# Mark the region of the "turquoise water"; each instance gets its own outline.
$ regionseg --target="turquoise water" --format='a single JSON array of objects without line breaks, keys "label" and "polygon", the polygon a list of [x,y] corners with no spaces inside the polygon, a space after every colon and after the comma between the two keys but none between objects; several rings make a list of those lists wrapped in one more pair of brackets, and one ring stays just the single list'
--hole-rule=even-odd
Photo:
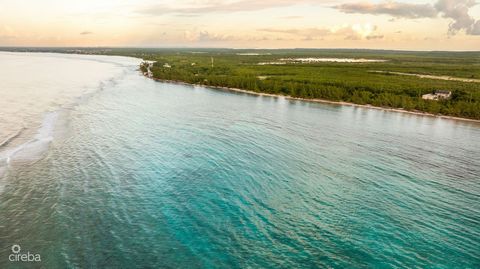
[{"label": "turquoise water", "polygon": [[[480,125],[359,108],[290,101],[282,98],[261,97],[190,86],[155,82],[140,76],[131,65],[123,76],[111,80],[95,92],[62,113],[52,142],[42,158],[32,163],[10,167],[1,182],[0,205],[0,268],[351,268],[480,268]],[[22,251],[41,254],[41,263],[11,262],[7,259],[13,244],[20,244]]]}]

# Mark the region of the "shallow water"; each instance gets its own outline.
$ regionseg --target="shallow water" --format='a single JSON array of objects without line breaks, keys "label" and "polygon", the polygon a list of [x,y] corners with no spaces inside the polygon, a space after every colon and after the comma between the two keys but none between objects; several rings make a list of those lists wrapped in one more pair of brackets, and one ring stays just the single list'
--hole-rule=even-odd
[{"label": "shallow water", "polygon": [[141,60],[124,57],[119,57],[34,53],[20,53],[0,52],[0,174],[1,178],[7,164],[11,161],[18,160],[31,159],[35,151],[43,152],[51,139],[53,129],[59,113],[70,109],[84,98],[101,90],[117,78],[122,77],[128,71],[127,67],[131,68],[138,64]]},{"label": "shallow water", "polygon": [[151,267],[184,268],[479,268],[480,261],[480,126],[475,124],[359,108],[289,101],[282,98],[262,97],[152,81],[140,76],[133,64],[113,65],[102,60],[91,60],[88,65],[110,65],[120,72],[99,71],[106,81],[99,92],[97,84],[85,89],[94,93],[60,112],[53,138],[42,158],[33,163],[9,166],[6,176],[0,180],[3,190],[0,195],[0,268],[15,268],[20,265],[39,266],[34,263],[9,262],[7,258],[13,244],[20,244],[22,252],[40,253],[44,268],[147,268]]}]

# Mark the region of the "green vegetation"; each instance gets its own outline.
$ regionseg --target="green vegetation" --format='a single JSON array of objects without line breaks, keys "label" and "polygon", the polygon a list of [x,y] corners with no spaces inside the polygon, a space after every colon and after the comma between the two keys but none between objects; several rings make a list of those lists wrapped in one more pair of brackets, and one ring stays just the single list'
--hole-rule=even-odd
[{"label": "green vegetation", "polygon": [[[72,49],[76,53],[90,53],[132,56],[155,61],[152,70],[154,78],[181,81],[188,83],[239,88],[257,92],[285,95],[309,99],[314,98],[393,108],[399,108],[474,119],[480,119],[480,82],[463,82],[433,79],[425,79],[416,77],[374,72],[381,71],[456,77],[470,79],[480,79],[480,52],[417,52],[354,50],[314,50],[306,49],[284,50],[243,50],[221,49]],[[267,62],[277,62],[282,58],[300,58],[298,57],[345,58],[360,58],[388,60],[384,62],[360,63],[335,63],[331,62],[309,63],[289,63],[281,65],[258,65]],[[453,92],[451,100],[433,101],[422,100],[421,96],[436,90],[448,90]],[[254,53],[259,55],[240,55],[246,53]],[[163,67],[167,63],[172,67]]]},{"label": "green vegetation", "polygon": [[[480,83],[439,80],[371,72],[375,71],[386,71],[451,76],[466,78],[480,78],[480,53],[409,53],[358,51],[297,51],[293,50],[281,51],[255,51],[258,55],[238,55],[241,51],[208,51],[169,51],[142,55],[142,58],[157,61],[152,68],[153,76],[158,79],[175,80],[190,83],[246,89],[250,91],[284,95],[301,98],[315,98],[336,101],[344,101],[360,104],[370,104],[376,106],[422,111],[432,113],[476,119],[480,119]],[[290,63],[283,65],[257,65],[263,62],[275,62],[282,58],[296,58],[298,57],[322,57],[384,59],[388,62],[362,63]],[[420,97],[435,90],[452,90],[452,100],[430,101],[424,100]],[[172,68],[162,67],[167,62]],[[212,57],[214,62],[212,68]]]}]

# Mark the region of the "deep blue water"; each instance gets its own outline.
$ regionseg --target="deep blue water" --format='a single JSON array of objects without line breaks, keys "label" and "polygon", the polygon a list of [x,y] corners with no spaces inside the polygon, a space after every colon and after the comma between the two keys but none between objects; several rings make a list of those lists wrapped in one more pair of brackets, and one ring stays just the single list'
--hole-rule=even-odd
[{"label": "deep blue water", "polygon": [[[360,108],[290,101],[282,98],[261,97],[190,86],[153,82],[131,71],[68,110],[60,132],[43,158],[32,164],[13,167],[2,181],[3,190],[0,196],[0,268],[42,267],[47,268],[480,268],[480,125]],[[13,244],[21,244],[22,250],[41,254],[42,263],[15,263],[7,260]]]}]

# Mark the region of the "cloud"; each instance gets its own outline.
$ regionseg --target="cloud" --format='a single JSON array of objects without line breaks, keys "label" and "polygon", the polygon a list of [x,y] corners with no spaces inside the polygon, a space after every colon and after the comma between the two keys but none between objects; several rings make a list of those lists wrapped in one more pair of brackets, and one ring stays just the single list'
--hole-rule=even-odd
[{"label": "cloud", "polygon": [[451,35],[463,30],[470,35],[480,35],[480,20],[476,20],[469,15],[469,9],[478,4],[475,0],[438,0],[434,5],[430,4],[414,4],[391,1],[380,3],[351,3],[334,6],[337,9],[345,13],[354,13],[378,15],[389,15],[395,18],[406,18],[410,19],[423,18],[435,18],[439,16],[452,20],[449,26],[448,34]]},{"label": "cloud", "polygon": [[290,20],[301,19],[305,17],[302,16],[282,16],[284,17],[280,17],[280,19],[285,19]]},{"label": "cloud", "polygon": [[223,35],[219,34],[211,33],[207,31],[184,31],[184,39],[190,42],[210,42],[215,41],[213,42],[224,41],[231,41],[236,39],[232,36],[228,35]]},{"label": "cloud", "polygon": [[88,31],[84,31],[79,34],[81,35],[89,35],[94,33],[89,31]]},{"label": "cloud", "polygon": [[[256,0],[243,0],[224,2],[226,1],[210,0],[206,0],[202,1],[196,1],[186,5],[178,7],[172,7],[168,5],[162,4],[147,6],[136,11],[139,13],[151,15],[178,14],[193,14],[216,13],[226,13],[250,11],[256,11],[273,8],[285,7],[304,4],[318,4],[318,1],[312,0],[264,0],[260,1]],[[327,3],[331,1],[323,1]]]},{"label": "cloud", "polygon": [[197,37],[198,41],[202,42],[217,41],[228,41],[234,39],[232,36],[215,34],[210,33],[207,31],[202,31],[198,33]]},{"label": "cloud", "polygon": [[258,29],[258,31],[260,31],[274,33],[281,33],[294,35],[309,36],[324,36],[329,35],[333,32],[329,29],[325,28],[316,28],[296,29],[286,29],[266,28]]},{"label": "cloud", "polygon": [[6,25],[2,25],[0,28],[0,41],[5,41],[9,40],[14,39],[17,37],[15,31],[10,27]]},{"label": "cloud", "polygon": [[259,31],[273,33],[281,33],[300,37],[301,40],[321,40],[326,37],[338,37],[343,38],[347,40],[376,39],[383,38],[383,36],[377,35],[375,33],[377,26],[367,23],[368,24],[363,24],[345,25],[337,27],[329,28],[304,28],[300,29],[296,28],[288,29],[266,28],[257,29]]},{"label": "cloud", "polygon": [[461,30],[466,30],[467,34],[471,34],[473,35],[478,34],[475,28],[478,25],[479,21],[476,22],[469,14],[469,9],[477,4],[475,0],[440,0],[435,4],[435,8],[441,13],[442,17],[447,18],[453,19],[453,21],[449,26],[449,34],[454,34]]},{"label": "cloud", "polygon": [[437,11],[432,5],[428,4],[412,4],[396,2],[388,1],[390,2],[381,3],[377,4],[371,3],[352,3],[335,6],[335,8],[345,13],[350,13],[373,14],[385,14],[400,18],[412,18],[437,17]]},{"label": "cloud", "polygon": [[183,32],[183,39],[189,42],[200,43],[216,43],[220,42],[220,43],[240,41],[259,41],[272,40],[264,36],[256,36],[234,35],[236,36],[230,35],[220,34],[214,33],[204,30],[196,31],[198,30],[190,31],[188,30]]},{"label": "cloud", "polygon": [[367,41],[368,40],[381,39],[385,38],[384,37],[384,35],[368,35],[370,36],[366,36]]},{"label": "cloud", "polygon": [[474,35],[480,35],[480,20],[477,20],[475,24],[471,27],[469,34]]}]

